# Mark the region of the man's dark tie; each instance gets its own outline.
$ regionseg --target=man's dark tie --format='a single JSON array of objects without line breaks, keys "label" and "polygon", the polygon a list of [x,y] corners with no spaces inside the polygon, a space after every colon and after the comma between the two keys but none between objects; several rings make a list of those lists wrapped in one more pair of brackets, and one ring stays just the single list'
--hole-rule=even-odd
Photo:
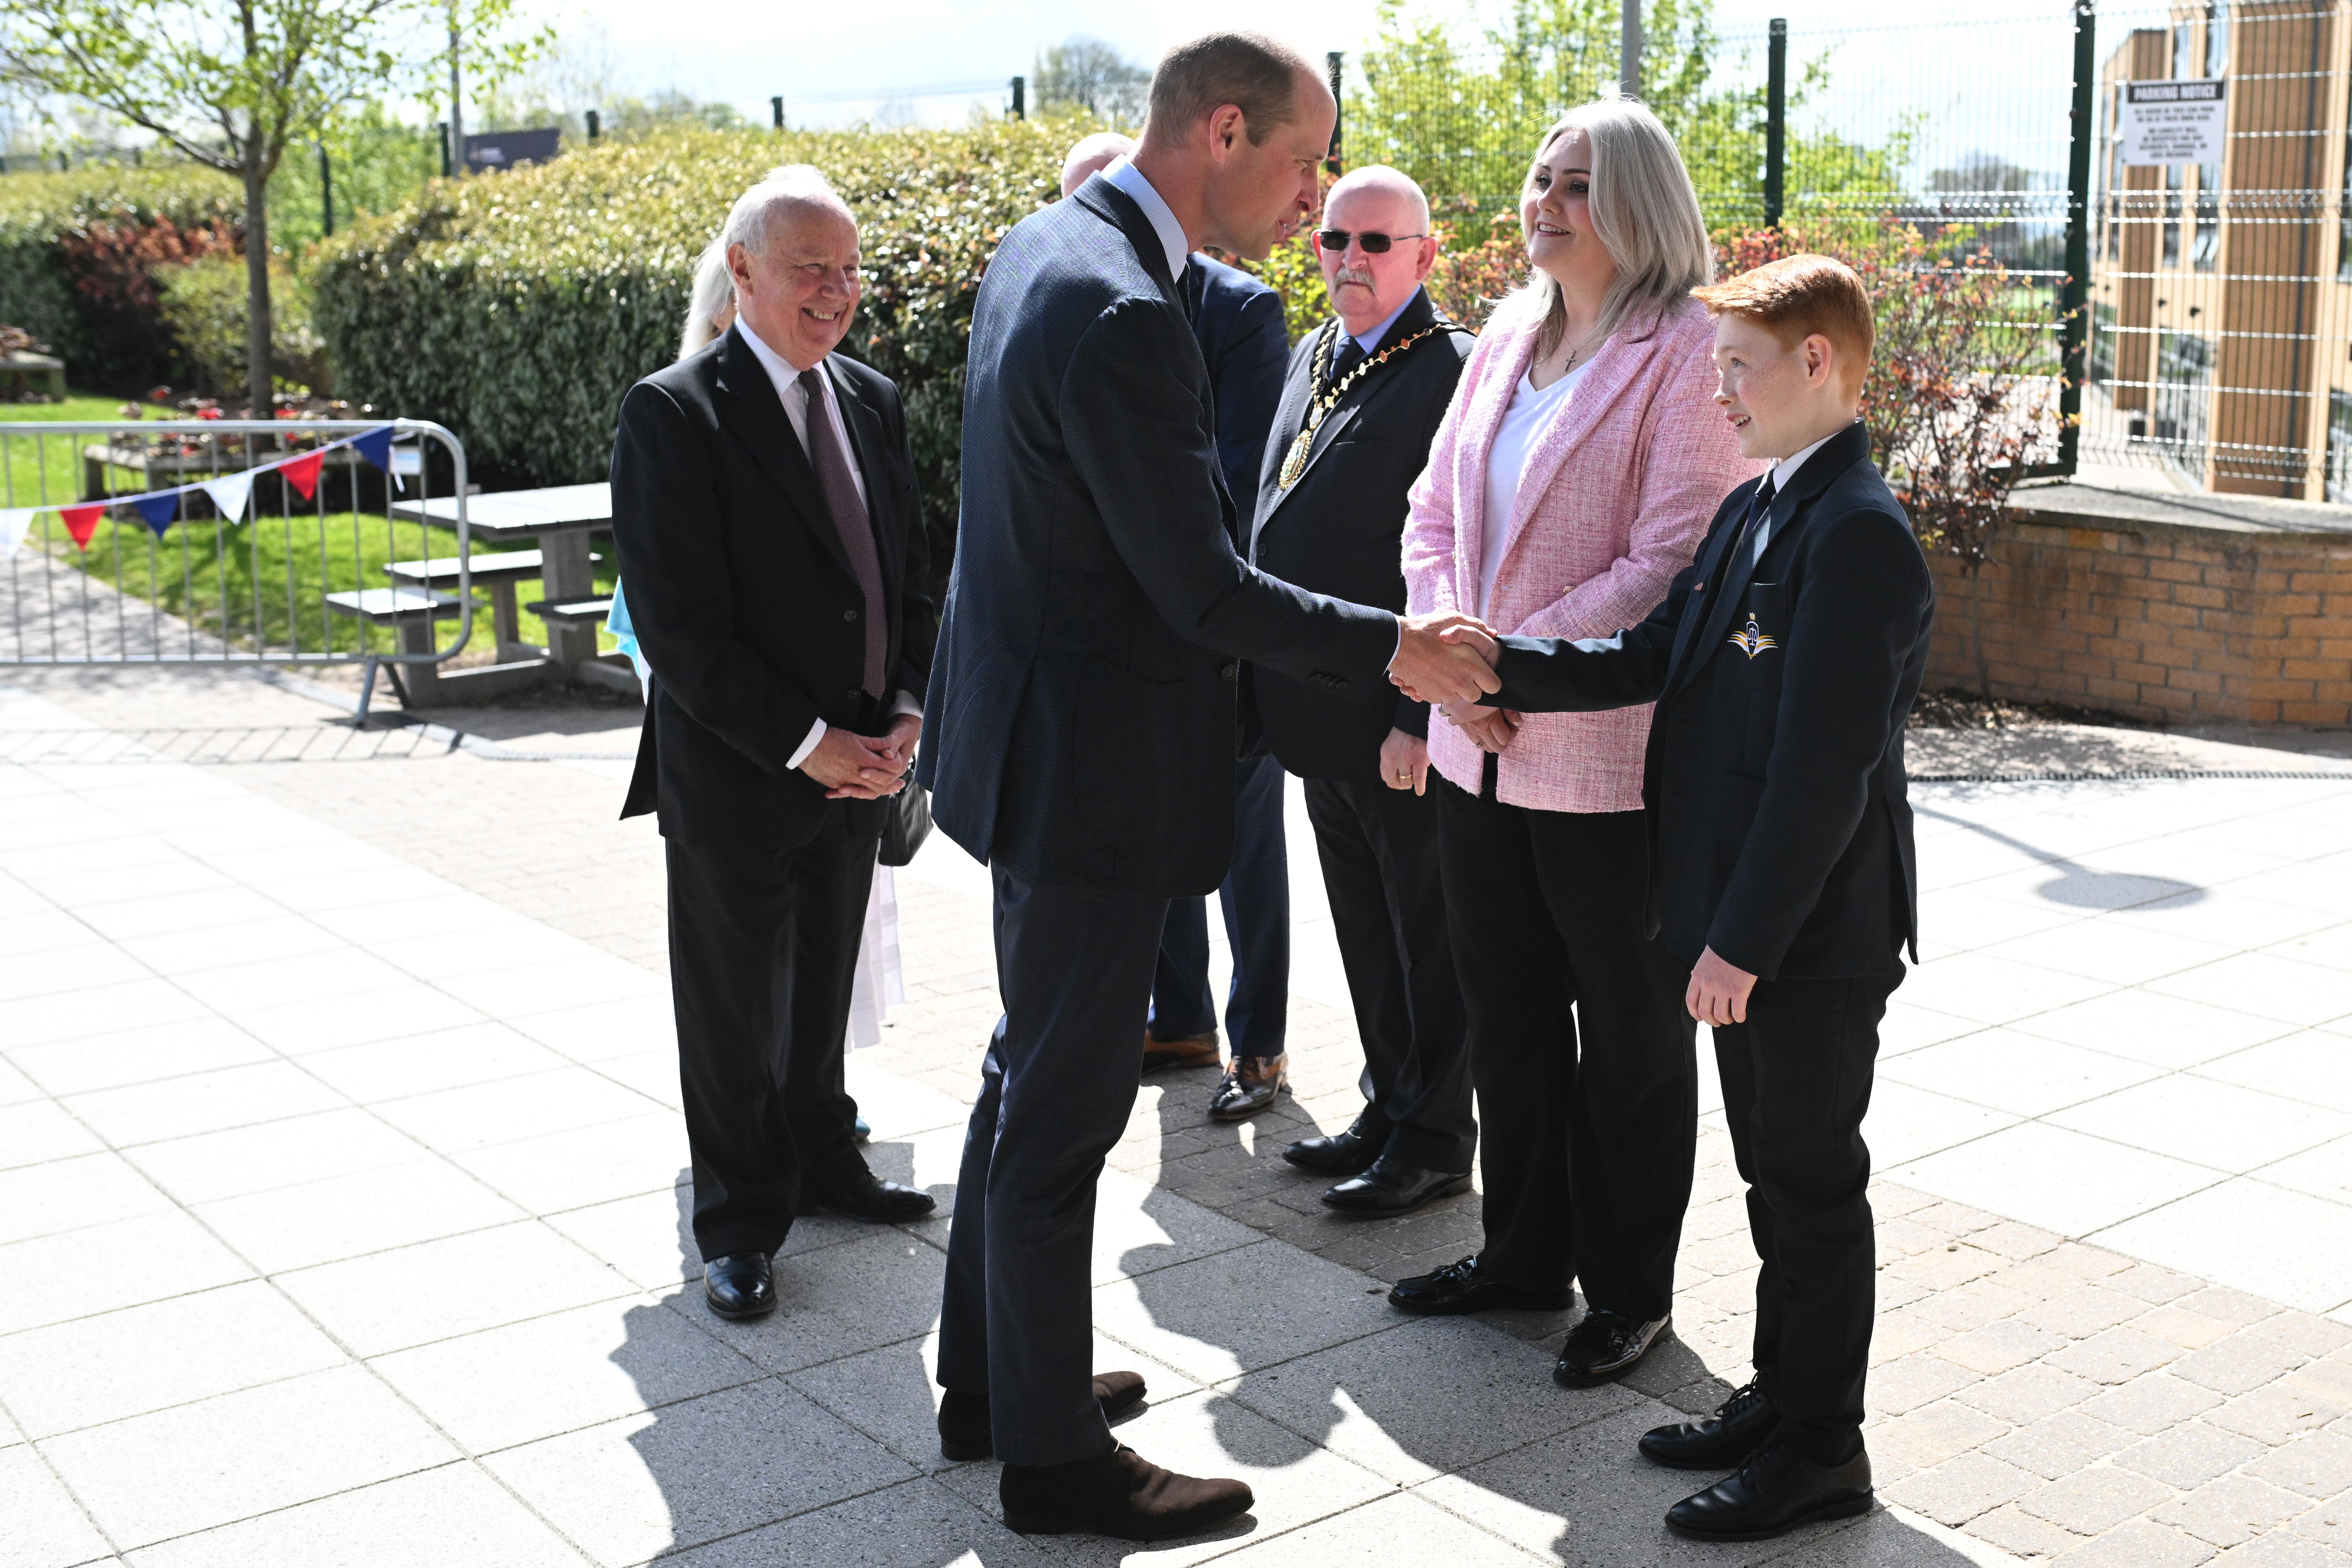
[{"label": "man's dark tie", "polygon": [[887,644],[887,607],[878,555],[866,510],[846,464],[843,446],[830,416],[820,367],[812,367],[798,377],[805,397],[808,454],[828,510],[838,531],[863,594],[864,662],[863,689],[876,698],[883,696]]},{"label": "man's dark tie", "polygon": [[1727,579],[1740,567],[1743,552],[1752,549],[1751,540],[1756,529],[1767,516],[1776,493],[1771,474],[1768,473],[1759,483],[1732,549],[1724,560],[1720,574]]},{"label": "man's dark tie", "polygon": [[1330,384],[1335,386],[1363,362],[1366,355],[1358,339],[1349,335],[1343,342],[1334,361],[1330,374]]}]

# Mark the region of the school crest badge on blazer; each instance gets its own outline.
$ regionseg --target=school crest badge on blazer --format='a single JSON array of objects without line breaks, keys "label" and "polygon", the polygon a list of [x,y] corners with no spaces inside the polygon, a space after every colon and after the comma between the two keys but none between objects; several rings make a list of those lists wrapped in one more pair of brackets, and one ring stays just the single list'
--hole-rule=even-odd
[{"label": "school crest badge on blazer", "polygon": [[1741,649],[1751,661],[1759,652],[1779,647],[1777,640],[1761,631],[1755,615],[1751,612],[1748,617],[1745,626],[1727,639],[1731,645]]}]

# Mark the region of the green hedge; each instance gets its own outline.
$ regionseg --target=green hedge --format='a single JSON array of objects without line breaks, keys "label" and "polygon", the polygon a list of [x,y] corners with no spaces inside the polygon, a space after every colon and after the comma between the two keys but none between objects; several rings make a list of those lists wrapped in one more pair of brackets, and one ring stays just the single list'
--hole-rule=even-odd
[{"label": "green hedge", "polygon": [[312,272],[316,318],[341,395],[408,416],[439,419],[462,436],[471,462],[496,484],[552,484],[599,479],[607,472],[616,410],[629,384],[673,359],[694,261],[740,193],[777,163],[809,163],[824,170],[860,216],[866,287],[859,319],[844,348],[894,378],[904,395],[928,510],[945,539],[956,508],[962,373],[971,313],[982,266],[1005,230],[1055,195],[1064,151],[1088,126],[1030,121],[951,132],[687,132],[629,144],[571,150],[551,165],[432,184],[419,202],[324,242]]},{"label": "green hedge", "polygon": [[63,356],[77,384],[98,385],[146,380],[162,356],[126,360],[123,343],[140,338],[119,322],[94,319],[96,311],[116,309],[76,291],[72,246],[95,225],[146,229],[163,219],[184,230],[242,222],[243,198],[233,180],[189,164],[142,168],[90,167],[68,173],[0,174],[0,321],[23,327]]}]

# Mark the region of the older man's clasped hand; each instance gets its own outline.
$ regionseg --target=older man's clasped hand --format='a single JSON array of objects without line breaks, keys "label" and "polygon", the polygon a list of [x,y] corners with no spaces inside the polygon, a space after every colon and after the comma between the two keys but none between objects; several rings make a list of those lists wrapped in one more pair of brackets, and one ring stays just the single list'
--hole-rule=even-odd
[{"label": "older man's clasped hand", "polygon": [[1398,652],[1390,668],[1390,680],[1414,700],[1431,702],[1439,713],[1484,751],[1498,753],[1507,749],[1517,731],[1522,716],[1509,710],[1480,705],[1478,699],[1501,689],[1493,668],[1499,653],[1494,630],[1479,619],[1454,611],[1405,618]]}]

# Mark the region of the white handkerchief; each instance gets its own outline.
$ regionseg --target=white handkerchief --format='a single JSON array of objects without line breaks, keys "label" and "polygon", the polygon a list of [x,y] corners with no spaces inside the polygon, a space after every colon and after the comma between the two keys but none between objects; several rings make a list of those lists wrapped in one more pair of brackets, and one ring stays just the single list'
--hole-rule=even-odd
[{"label": "white handkerchief", "polygon": [[242,521],[248,503],[254,476],[252,471],[245,471],[204,482],[201,487],[213,501],[224,521],[234,522]]},{"label": "white handkerchief", "polygon": [[0,510],[0,559],[14,557],[28,531],[31,520],[37,509],[23,508]]}]

